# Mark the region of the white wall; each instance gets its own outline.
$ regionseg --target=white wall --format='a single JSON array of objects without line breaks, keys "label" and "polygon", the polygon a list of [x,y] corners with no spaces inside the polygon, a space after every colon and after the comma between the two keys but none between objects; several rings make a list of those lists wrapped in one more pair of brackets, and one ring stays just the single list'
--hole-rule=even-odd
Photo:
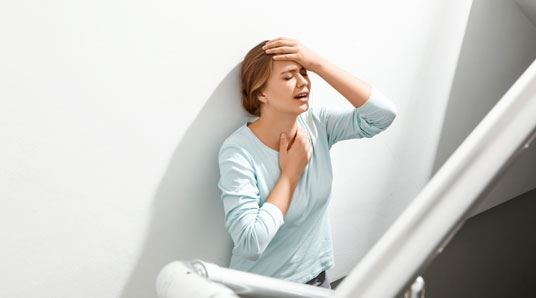
[{"label": "white wall", "polygon": [[[100,1],[82,2],[21,0],[0,4],[0,235],[3,243],[0,249],[0,297],[154,297],[154,281],[159,270],[171,260],[197,258],[227,266],[233,241],[223,226],[223,207],[219,198],[217,152],[225,137],[249,118],[239,105],[239,64],[246,52],[260,41],[281,36],[292,36],[332,62],[379,88],[395,102],[400,113],[390,129],[371,139],[342,141],[332,148],[334,191],[330,208],[337,266],[327,273],[333,281],[347,274],[427,182],[430,177],[444,113],[470,7],[472,1],[408,0],[310,2],[306,1],[236,2],[152,1]],[[312,105],[351,105],[318,76],[312,74]]]},{"label": "white wall", "polygon": [[[526,15],[531,15],[526,12],[528,3],[520,7],[515,1],[493,0],[475,0],[473,3],[451,91],[434,166],[434,174],[495,105],[518,78],[536,58],[536,27]],[[526,149],[520,157],[511,165],[486,196],[471,212],[470,217],[524,193],[536,187],[536,145]]]}]

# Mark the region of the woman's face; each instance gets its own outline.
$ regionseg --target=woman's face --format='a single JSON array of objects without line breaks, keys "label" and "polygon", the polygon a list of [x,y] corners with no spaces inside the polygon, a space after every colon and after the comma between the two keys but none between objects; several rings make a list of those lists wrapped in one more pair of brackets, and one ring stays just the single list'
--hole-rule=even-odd
[{"label": "woman's face", "polygon": [[[288,61],[274,60],[272,64],[272,70],[266,86],[259,98],[263,102],[261,114],[266,112],[273,113],[284,113],[298,115],[308,110],[309,106],[309,94],[311,86],[310,79],[305,68],[299,64],[293,61]],[[295,98],[298,94],[306,91],[308,95],[304,98]]]}]

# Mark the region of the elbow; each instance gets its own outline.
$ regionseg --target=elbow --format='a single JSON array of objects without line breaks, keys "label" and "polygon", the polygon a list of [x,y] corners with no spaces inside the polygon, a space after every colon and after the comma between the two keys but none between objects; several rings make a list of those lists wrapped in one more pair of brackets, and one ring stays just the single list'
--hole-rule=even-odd
[{"label": "elbow", "polygon": [[382,121],[381,130],[384,130],[388,128],[393,122],[396,117],[397,117],[398,113],[396,106],[392,105],[391,106],[389,110],[387,110],[387,111],[384,118],[384,121]]},{"label": "elbow", "polygon": [[272,218],[268,212],[260,212],[263,210],[259,210],[259,213],[255,212],[252,212],[243,216],[240,220],[229,222],[229,228],[235,244],[234,253],[243,257],[251,261],[257,261],[262,255],[275,235],[278,229],[281,224],[277,220]]},{"label": "elbow", "polygon": [[262,220],[255,220],[245,227],[245,228],[241,234],[241,238],[239,242],[240,243],[241,253],[245,258],[251,261],[257,261],[262,255],[274,236],[277,230],[270,229],[267,224],[267,223]]},{"label": "elbow", "polygon": [[244,256],[247,260],[252,261],[257,261],[261,255],[263,253],[253,252],[249,252],[251,253],[244,254]]},{"label": "elbow", "polygon": [[254,246],[249,246],[244,243],[240,243],[237,247],[236,245],[233,253],[242,257],[250,261],[257,261],[260,257],[261,256],[263,251]]},{"label": "elbow", "polygon": [[263,253],[266,246],[261,244],[256,234],[252,232],[248,232],[250,233],[245,233],[243,238],[240,242],[238,253],[248,260],[253,261],[257,261]]},{"label": "elbow", "polygon": [[396,106],[393,105],[392,114],[393,121],[397,116],[398,114],[398,108],[397,110]]},{"label": "elbow", "polygon": [[390,113],[385,113],[384,117],[379,121],[375,123],[371,123],[365,122],[368,124],[367,126],[363,125],[365,127],[369,127],[366,129],[362,129],[360,134],[364,137],[370,138],[384,131],[389,127],[390,127],[395,118],[396,118],[397,114],[396,109],[394,112]]},{"label": "elbow", "polygon": [[395,106],[389,115],[389,117],[387,121],[387,125],[386,128],[390,126],[393,122],[396,117],[397,117],[398,113],[397,109],[396,108]]},{"label": "elbow", "polygon": [[378,131],[375,131],[366,137],[371,137],[378,133],[379,133],[386,130],[389,126],[390,127],[397,115],[396,111],[395,111],[391,113],[386,113],[381,122],[379,122],[374,125],[375,127]]}]

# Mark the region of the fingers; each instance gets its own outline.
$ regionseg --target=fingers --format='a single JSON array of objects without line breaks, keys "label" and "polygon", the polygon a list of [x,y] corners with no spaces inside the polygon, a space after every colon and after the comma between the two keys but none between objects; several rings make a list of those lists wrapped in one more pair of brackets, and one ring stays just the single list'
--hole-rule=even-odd
[{"label": "fingers", "polygon": [[298,130],[296,136],[296,141],[300,142],[301,146],[306,146],[308,137],[308,135],[303,128],[299,127],[298,126]]},{"label": "fingers", "polygon": [[286,55],[282,55],[272,56],[272,59],[275,60],[279,60],[290,61],[288,60],[294,61],[298,63],[299,63],[297,59],[298,59],[298,56],[294,54],[288,54]]},{"label": "fingers", "polygon": [[302,140],[305,134],[306,134],[302,127],[300,126],[298,126],[296,138],[300,139],[301,140]]},{"label": "fingers", "polygon": [[276,38],[278,39],[274,39],[267,42],[265,44],[262,48],[263,49],[265,49],[277,46],[281,46],[285,45],[290,46],[296,45],[296,41],[294,39],[284,38]]},{"label": "fingers", "polygon": [[[294,138],[290,139],[283,133],[281,133],[280,137],[280,150],[282,150],[281,148],[287,148],[285,152],[291,149],[289,147],[293,147],[296,142],[300,142],[300,146],[306,147],[311,145],[310,141],[309,136],[305,130],[300,126],[298,126],[297,132]],[[286,145],[287,147],[282,147]],[[291,144],[288,143],[291,142]]]},{"label": "fingers", "polygon": [[294,47],[284,46],[280,46],[282,47],[265,49],[265,53],[267,54],[271,54],[288,53],[294,53],[298,52],[298,49]]},{"label": "fingers", "polygon": [[277,37],[279,38],[275,38],[268,41],[267,43],[278,42],[290,41],[294,39],[292,39],[287,37]]}]

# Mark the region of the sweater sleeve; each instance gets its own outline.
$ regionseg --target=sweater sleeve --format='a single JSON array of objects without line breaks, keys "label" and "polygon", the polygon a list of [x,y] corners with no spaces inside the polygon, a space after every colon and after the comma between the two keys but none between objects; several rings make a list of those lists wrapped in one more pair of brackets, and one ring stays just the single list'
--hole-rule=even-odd
[{"label": "sweater sleeve", "polygon": [[250,160],[250,156],[241,146],[224,144],[220,150],[218,158],[220,173],[220,179],[217,185],[221,191],[221,198],[223,202],[225,214],[225,226],[233,239],[234,245],[233,253],[242,255],[248,259],[254,261],[258,259],[270,242],[280,227],[284,223],[282,211],[274,204],[267,202],[260,206],[260,197],[256,179],[256,174]]},{"label": "sweater sleeve", "polygon": [[363,105],[357,108],[325,107],[320,107],[318,114],[320,120],[325,127],[328,139],[329,149],[338,141],[355,138],[370,138],[389,127],[398,114],[397,109],[393,102],[377,89],[373,88],[369,98]]}]

